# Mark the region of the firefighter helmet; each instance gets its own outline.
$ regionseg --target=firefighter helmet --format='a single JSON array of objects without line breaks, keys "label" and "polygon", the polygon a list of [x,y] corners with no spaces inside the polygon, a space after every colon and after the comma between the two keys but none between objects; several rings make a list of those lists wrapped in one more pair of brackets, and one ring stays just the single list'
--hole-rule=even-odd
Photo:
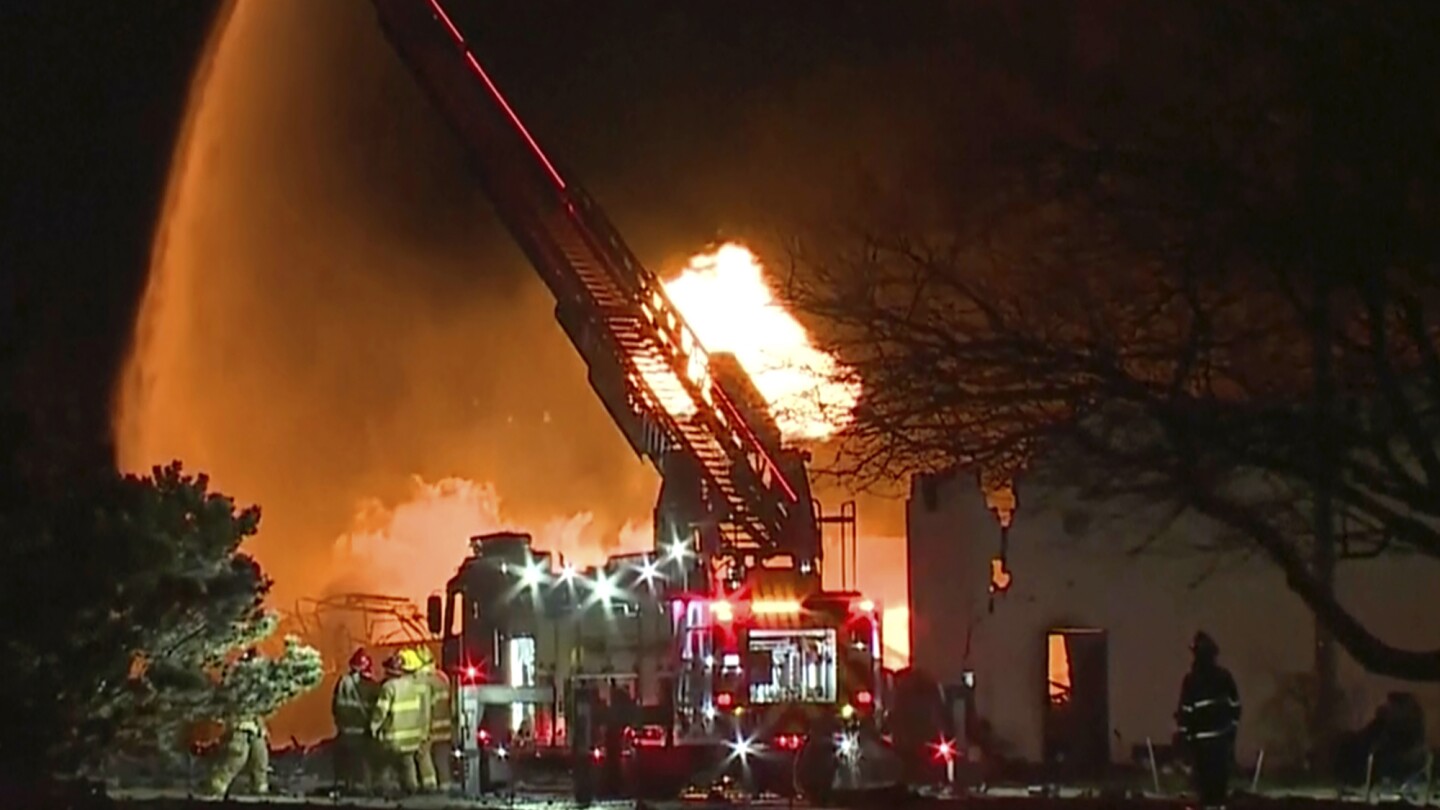
[{"label": "firefighter helmet", "polygon": [[1192,641],[1191,648],[1192,653],[1198,658],[1214,659],[1219,653],[1218,645],[1210,635],[1204,631],[1200,631],[1195,634]]},{"label": "firefighter helmet", "polygon": [[392,654],[383,661],[383,667],[387,674],[395,675],[404,673],[403,666],[399,654]]},{"label": "firefighter helmet", "polygon": [[349,668],[353,671],[367,672],[373,668],[373,661],[364,648],[357,648],[349,660]]},{"label": "firefighter helmet", "polygon": [[433,668],[435,663],[433,654],[429,648],[425,646],[420,646],[414,649],[419,659],[420,669],[424,669]]},{"label": "firefighter helmet", "polygon": [[421,668],[422,664],[421,657],[415,650],[406,648],[400,651],[398,655],[399,668],[404,672],[409,673],[417,672]]}]

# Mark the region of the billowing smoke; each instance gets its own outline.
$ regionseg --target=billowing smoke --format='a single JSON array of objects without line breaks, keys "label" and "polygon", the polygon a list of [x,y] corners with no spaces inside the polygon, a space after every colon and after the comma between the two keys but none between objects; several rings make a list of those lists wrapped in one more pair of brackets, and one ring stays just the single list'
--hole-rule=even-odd
[{"label": "billowing smoke", "polygon": [[[368,573],[335,563],[334,539],[350,532],[357,509],[373,498],[393,508],[413,497],[411,475],[434,481],[454,476],[487,483],[504,496],[507,520],[524,527],[568,515],[591,514],[596,538],[613,537],[653,506],[654,478],[628,449],[586,387],[584,368],[552,321],[548,296],[499,228],[467,175],[459,150],[386,45],[363,3],[237,3],[195,96],[193,120],[176,165],[171,196],[140,321],[136,351],[121,393],[118,436],[123,465],[136,469],[173,457],[214,474],[218,486],[264,508],[263,530],[255,546],[275,580],[281,606],[341,579],[352,587]],[[428,549],[452,568],[466,549],[464,532]]]},{"label": "billowing smoke", "polygon": [[[645,543],[658,480],[632,453],[588,387],[583,365],[552,318],[553,301],[493,217],[453,138],[382,37],[367,4],[350,0],[253,0],[222,13],[204,70],[196,78],[186,133],[179,147],[130,362],[117,394],[116,432],[123,467],[139,470],[175,458],[212,474],[216,487],[263,508],[262,530],[253,547],[275,582],[273,601],[280,608],[341,590],[390,592],[417,599],[440,586],[465,553],[468,535],[494,528],[520,528],[582,559]],[[823,181],[858,172],[860,154],[888,159],[896,143],[867,146],[868,139],[892,138],[890,111],[855,112],[842,94],[878,89],[846,73],[813,77],[735,108],[733,119],[676,124],[681,137],[655,130],[656,112],[641,114],[632,145],[594,173],[594,189],[655,269],[671,273],[718,235],[768,229],[828,198]],[[887,603],[904,600],[904,575],[893,539],[861,547],[862,585]],[[544,118],[583,170],[614,138],[555,127],[553,110]],[[862,534],[895,538],[902,532],[897,501],[863,503]],[[807,127],[838,135],[820,147],[802,137]]]}]

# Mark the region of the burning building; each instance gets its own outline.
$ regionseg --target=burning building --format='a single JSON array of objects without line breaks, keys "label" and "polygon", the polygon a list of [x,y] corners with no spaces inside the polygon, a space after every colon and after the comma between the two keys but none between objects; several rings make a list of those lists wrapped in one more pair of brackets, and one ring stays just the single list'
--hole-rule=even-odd
[{"label": "burning building", "polygon": [[[1054,494],[1021,487],[1009,505],[985,496],[972,474],[918,476],[911,485],[907,514],[912,663],[944,682],[958,683],[972,673],[977,713],[992,728],[999,750],[1024,761],[1096,766],[1130,760],[1150,741],[1163,746],[1171,742],[1181,679],[1189,664],[1188,641],[1201,628],[1218,639],[1222,661],[1235,674],[1245,706],[1238,743],[1240,760],[1252,762],[1262,747],[1270,764],[1302,753],[1315,632],[1312,615],[1286,587],[1282,573],[1239,543],[1233,544],[1199,519],[1162,520],[1151,514],[1104,515]],[[1340,566],[1339,585],[1342,603],[1389,642],[1414,649],[1440,646],[1433,604],[1422,596],[1440,574],[1432,560],[1383,557]],[[1434,740],[1440,689],[1368,675],[1343,655],[1340,668],[1345,713],[1338,727],[1358,728],[1392,690],[1413,691],[1427,707]],[[1014,511],[1002,546],[1000,519],[1006,506]]]}]

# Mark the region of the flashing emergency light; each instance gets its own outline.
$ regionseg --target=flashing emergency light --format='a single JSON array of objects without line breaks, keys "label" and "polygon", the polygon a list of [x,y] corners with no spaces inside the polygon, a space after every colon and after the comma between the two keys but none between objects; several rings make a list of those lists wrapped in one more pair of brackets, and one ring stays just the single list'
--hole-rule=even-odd
[{"label": "flashing emergency light", "polygon": [[472,664],[464,667],[463,674],[466,679],[470,681],[478,680],[480,673],[480,671],[478,667]]},{"label": "flashing emergency light", "polygon": [[496,756],[500,759],[506,759],[508,756],[508,751],[503,745],[496,748]]},{"label": "flashing emergency light", "polygon": [[801,612],[801,605],[798,601],[790,600],[757,600],[751,604],[751,612],[755,615],[793,615]]},{"label": "flashing emergency light", "polygon": [[873,704],[874,700],[873,694],[867,690],[862,690],[855,695],[856,703],[862,706],[869,706]]},{"label": "flashing emergency light", "polygon": [[600,762],[604,757],[604,752],[602,748],[597,747],[592,749],[590,753],[593,761]]},{"label": "flashing emergency light", "polygon": [[842,718],[847,720],[852,718],[855,714],[855,707],[849,704],[843,705],[840,710],[840,715]]},{"label": "flashing emergency light", "polygon": [[728,743],[731,750],[732,757],[740,759],[743,764],[755,751],[755,747],[752,741],[737,735],[735,739]]},{"label": "flashing emergency light", "polygon": [[734,615],[733,607],[729,601],[723,600],[717,600],[711,603],[711,612],[713,617],[718,621],[724,623],[729,623],[733,621]]},{"label": "flashing emergency light", "polygon": [[799,734],[779,734],[775,739],[775,744],[779,749],[792,751],[797,750],[803,745],[804,737]]},{"label": "flashing emergency light", "polygon": [[563,564],[559,580],[563,583],[570,583],[577,577],[577,570],[573,563],[568,563]]},{"label": "flashing emergency light", "polygon": [[646,558],[639,567],[639,572],[642,582],[649,584],[656,580],[660,575],[659,565],[650,559]]},{"label": "flashing emergency light", "polygon": [[860,601],[857,606],[859,611],[866,613],[872,613],[875,611],[876,605],[874,601],[868,598]]},{"label": "flashing emergency light", "polygon": [[844,734],[839,741],[838,750],[839,754],[843,756],[851,756],[855,754],[858,747],[858,743],[855,736],[850,734]]},{"label": "flashing emergency light", "polygon": [[684,560],[689,554],[688,543],[682,539],[677,539],[669,546],[668,555],[670,560],[679,562]]},{"label": "flashing emergency light", "polygon": [[954,784],[956,773],[956,761],[958,750],[952,741],[942,738],[938,745],[934,745],[937,759],[944,762],[946,773],[946,781]]},{"label": "flashing emergency light", "polygon": [[722,708],[729,708],[734,702],[733,694],[723,692],[716,695],[715,700],[716,705]]},{"label": "flashing emergency light", "polygon": [[595,597],[598,600],[607,603],[615,599],[619,592],[618,587],[614,581],[602,572],[597,572],[593,586]]},{"label": "flashing emergency light", "polygon": [[528,560],[525,565],[521,575],[521,585],[528,588],[535,588],[543,582],[545,576],[545,572],[539,562],[534,560]]}]

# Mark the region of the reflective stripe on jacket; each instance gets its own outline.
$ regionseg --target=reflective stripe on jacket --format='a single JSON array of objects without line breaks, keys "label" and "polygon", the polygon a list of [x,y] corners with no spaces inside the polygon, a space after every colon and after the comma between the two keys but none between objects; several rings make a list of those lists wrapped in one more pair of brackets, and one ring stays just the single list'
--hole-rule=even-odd
[{"label": "reflective stripe on jacket", "polygon": [[371,715],[370,728],[375,737],[388,749],[401,753],[409,753],[419,750],[429,734],[429,719],[425,712],[426,705],[424,689],[413,677],[404,676],[387,679],[381,687],[377,701]]},{"label": "reflective stripe on jacket", "polygon": [[443,673],[433,668],[421,673],[429,690],[430,700],[430,737],[432,741],[450,741],[452,733],[451,701],[449,681]]},{"label": "reflective stripe on jacket", "polygon": [[375,684],[359,672],[348,672],[337,681],[332,698],[332,717],[338,733],[348,735],[360,735],[368,732],[370,723],[371,709],[376,697]]},{"label": "reflective stripe on jacket", "polygon": [[260,719],[253,717],[248,717],[237,720],[234,725],[234,731],[257,736],[264,736],[265,732],[264,725]]},{"label": "reflective stripe on jacket", "polygon": [[1181,730],[1188,740],[1197,741],[1232,737],[1237,733],[1241,714],[1240,696],[1232,675],[1225,668],[1213,664],[1194,668],[1186,676],[1182,685],[1180,704],[1176,715]]}]

